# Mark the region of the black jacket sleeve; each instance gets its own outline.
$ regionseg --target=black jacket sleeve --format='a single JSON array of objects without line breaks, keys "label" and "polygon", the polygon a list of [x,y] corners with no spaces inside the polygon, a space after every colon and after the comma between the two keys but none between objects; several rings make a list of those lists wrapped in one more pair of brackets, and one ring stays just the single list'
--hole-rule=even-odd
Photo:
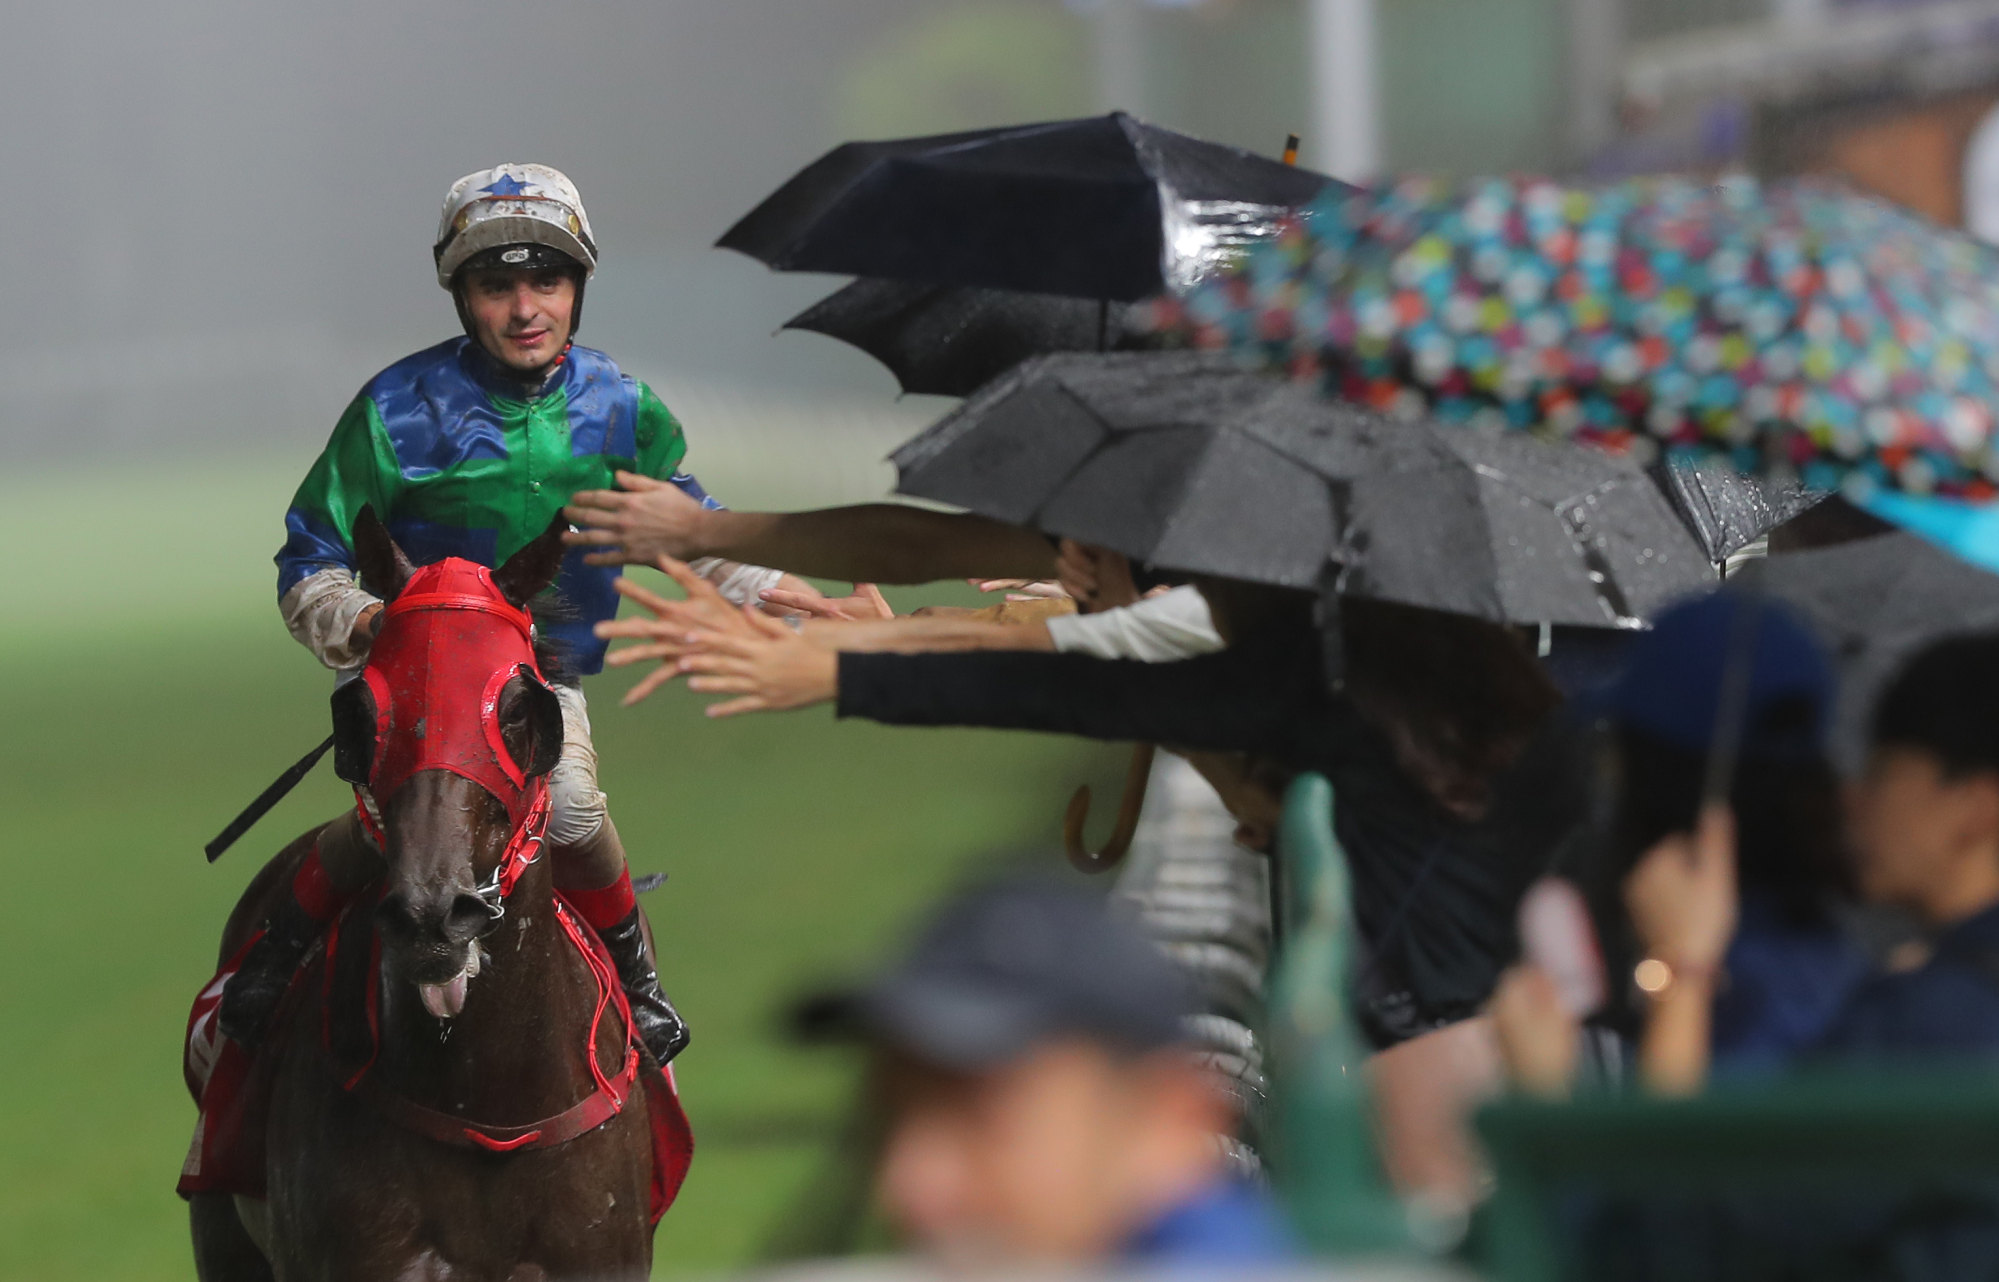
[{"label": "black jacket sleeve", "polygon": [[981,651],[940,654],[842,653],[838,664],[838,714],[903,725],[954,725],[1037,730],[1111,740],[1144,740],[1198,749],[1260,752],[1305,768],[1319,768],[1317,733],[1334,709],[1310,650],[1295,644],[1247,643],[1211,655],[1175,662],[1154,663],[1035,652]]}]

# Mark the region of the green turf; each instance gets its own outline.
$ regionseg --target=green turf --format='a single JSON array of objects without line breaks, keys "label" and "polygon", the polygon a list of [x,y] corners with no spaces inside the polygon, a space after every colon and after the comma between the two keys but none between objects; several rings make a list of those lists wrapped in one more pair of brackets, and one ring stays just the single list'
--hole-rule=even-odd
[{"label": "green turf", "polygon": [[[0,807],[7,887],[0,899],[0,1176],[0,1277],[112,1280],[191,1277],[182,1206],[171,1192],[194,1116],[178,1077],[179,1042],[189,999],[208,973],[222,916],[262,856],[343,804],[341,789],[325,766],[216,867],[204,866],[199,846],[323,730],[328,679],[284,634],[269,601],[269,552],[282,492],[272,468],[94,479],[104,490],[86,533],[53,537],[84,514],[50,476],[0,482],[0,543],[14,559],[0,631],[9,713],[0,743]],[[638,869],[669,871],[669,886],[649,898],[668,982],[696,1031],[680,1077],[701,1146],[688,1186],[657,1236],[660,1273],[711,1272],[747,1262],[788,1223],[802,1189],[826,1161],[849,1089],[841,1057],[786,1048],[772,1033],[776,1012],[798,987],[864,966],[926,900],[984,854],[1048,840],[1068,785],[1115,778],[1117,753],[1036,736],[888,729],[809,713],[712,723],[677,689],[632,712],[616,708],[617,676],[591,686],[604,782]]]}]

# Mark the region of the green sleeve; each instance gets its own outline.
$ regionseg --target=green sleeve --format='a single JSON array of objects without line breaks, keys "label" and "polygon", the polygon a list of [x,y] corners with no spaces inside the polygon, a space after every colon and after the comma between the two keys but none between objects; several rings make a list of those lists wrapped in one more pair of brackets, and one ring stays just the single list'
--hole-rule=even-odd
[{"label": "green sleeve", "polygon": [[287,539],[278,556],[281,595],[299,580],[326,568],[353,568],[352,537],[353,522],[363,506],[371,506],[384,522],[391,518],[401,476],[394,451],[372,401],[364,395],[356,398],[339,419],[328,442],[296,492],[286,517]]},{"label": "green sleeve", "polygon": [[681,424],[648,385],[640,381],[635,431],[637,454],[637,471],[653,479],[668,480],[680,469],[687,450]]}]

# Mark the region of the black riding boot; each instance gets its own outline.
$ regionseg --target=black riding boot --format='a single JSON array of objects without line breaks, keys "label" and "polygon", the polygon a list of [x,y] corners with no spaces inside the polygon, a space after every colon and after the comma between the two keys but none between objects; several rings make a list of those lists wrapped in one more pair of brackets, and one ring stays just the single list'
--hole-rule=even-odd
[{"label": "black riding boot", "polygon": [[687,1026],[663,992],[645,941],[640,909],[636,908],[616,925],[600,933],[619,974],[640,1038],[663,1067],[685,1048],[691,1038]]},{"label": "black riding boot", "polygon": [[218,1020],[222,1032],[248,1048],[260,1044],[305,954],[325,929],[325,924],[313,918],[292,894],[286,893],[265,927],[265,932],[244,956],[236,973],[227,981],[220,1004]]}]

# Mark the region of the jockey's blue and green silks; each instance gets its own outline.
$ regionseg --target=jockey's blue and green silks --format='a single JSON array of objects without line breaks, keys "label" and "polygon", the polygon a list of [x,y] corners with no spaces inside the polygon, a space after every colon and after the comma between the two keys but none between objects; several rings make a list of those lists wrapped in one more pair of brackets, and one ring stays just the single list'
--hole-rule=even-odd
[{"label": "jockey's blue and green silks", "polygon": [[[466,336],[407,357],[370,380],[339,420],[328,443],[296,493],[286,517],[287,540],[277,555],[279,598],[314,572],[356,568],[351,539],[353,520],[370,504],[411,560],[420,565],[453,555],[495,567],[545,530],[575,492],[613,487],[616,468],[670,481],[709,506],[718,506],[679,466],[686,449],[680,425],[650,388],[624,373],[602,352],[574,346],[544,385],[530,395]],[[560,647],[568,670],[584,675],[600,670],[606,645],[594,637],[591,625],[616,614],[615,568],[586,566],[580,550],[570,551],[553,590],[554,600],[536,603],[537,629]]]}]

